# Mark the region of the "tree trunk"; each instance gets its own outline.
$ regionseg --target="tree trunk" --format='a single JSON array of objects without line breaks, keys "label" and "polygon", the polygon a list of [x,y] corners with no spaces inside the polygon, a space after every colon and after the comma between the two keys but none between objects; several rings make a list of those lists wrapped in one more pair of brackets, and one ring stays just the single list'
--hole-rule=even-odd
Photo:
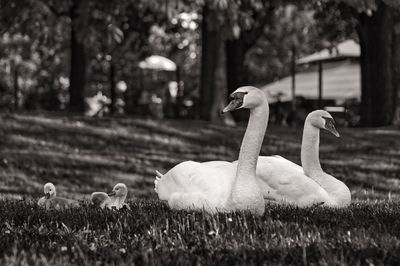
[{"label": "tree trunk", "polygon": [[242,86],[247,85],[247,78],[245,64],[245,57],[247,50],[243,38],[232,40],[226,40],[226,55],[227,77],[228,95],[235,91],[238,87]]},{"label": "tree trunk", "polygon": [[110,61],[109,66],[110,67],[109,72],[110,91],[110,100],[111,98],[110,107],[110,113],[113,114],[115,113],[116,101],[116,96],[115,71],[115,67],[113,61]]},{"label": "tree trunk", "polygon": [[229,113],[221,117],[221,111],[226,104],[227,92],[227,83],[226,76],[227,78],[226,67],[226,63],[225,48],[222,40],[218,46],[218,59],[216,60],[215,79],[214,104],[211,109],[211,121],[225,120],[224,121],[231,119],[231,115]]},{"label": "tree trunk", "polygon": [[395,23],[393,29],[393,41],[392,48],[393,54],[392,59],[393,67],[392,65],[393,73],[394,99],[395,101],[394,106],[395,110],[394,111],[393,124],[399,126],[400,126],[400,11],[397,11],[395,18]]},{"label": "tree trunk", "polygon": [[[200,92],[200,96],[198,110],[200,119],[205,120],[216,120],[218,117],[217,112],[221,101],[219,93],[220,88],[218,88],[216,82],[218,65],[221,64],[221,49],[224,41],[222,36],[221,27],[212,22],[216,20],[215,17],[217,11],[211,10],[205,5],[203,9],[202,36],[202,47],[201,70]],[[219,84],[220,87],[223,84]]]},{"label": "tree trunk", "polygon": [[70,47],[71,51],[70,58],[70,78],[69,97],[70,95],[69,104],[69,110],[73,112],[77,112],[82,113],[85,111],[85,94],[86,72],[86,55],[85,46],[82,40],[79,40],[77,33],[77,24],[75,20],[78,19],[76,12],[78,8],[78,1],[75,0],[73,5],[70,11],[71,25]]},{"label": "tree trunk", "polygon": [[361,54],[360,58],[361,68],[361,82],[362,86],[361,109],[361,126],[381,126],[391,124],[393,118],[394,104],[394,94],[392,72],[392,28],[393,24],[392,17],[392,12],[389,7],[380,1],[377,11],[371,16],[364,14],[360,15],[359,23],[357,29],[360,41]]},{"label": "tree trunk", "polygon": [[[246,46],[245,40],[242,35],[239,39],[229,40],[225,41],[226,47],[226,60],[227,78],[228,96],[238,88],[245,85],[248,85],[248,79],[247,70],[245,64],[245,57],[248,50]],[[233,111],[232,115],[236,121],[247,121],[249,113],[244,110],[238,110],[234,112]]]}]

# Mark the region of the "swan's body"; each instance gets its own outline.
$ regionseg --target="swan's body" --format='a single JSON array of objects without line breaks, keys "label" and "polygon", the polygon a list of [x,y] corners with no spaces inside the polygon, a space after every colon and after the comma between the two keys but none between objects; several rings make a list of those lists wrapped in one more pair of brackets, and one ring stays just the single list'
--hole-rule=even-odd
[{"label": "swan's body", "polygon": [[111,193],[108,194],[103,192],[93,192],[91,196],[91,202],[95,205],[103,209],[106,208],[112,209],[113,208],[117,209],[117,210],[125,207],[129,209],[129,205],[126,204],[125,201],[128,191],[126,185],[122,183],[117,183],[119,184],[115,185]]},{"label": "swan's body", "polygon": [[222,211],[229,211],[230,207],[228,204],[234,177],[236,173],[236,168],[229,163],[227,166],[221,165],[216,166],[208,163],[202,163],[191,161],[186,161],[177,165],[170,170],[157,181],[156,186],[156,191],[160,200],[168,201],[169,206],[174,209],[203,209],[209,212]]},{"label": "swan's body", "polygon": [[260,156],[258,160],[257,169],[257,176],[265,198],[266,199],[293,204],[300,207],[303,207],[322,204],[333,207],[344,207],[349,205],[351,201],[351,193],[347,186],[341,181],[332,176],[327,174],[322,170],[319,159],[319,134],[320,128],[327,129],[337,136],[339,135],[334,127],[332,118],[328,112],[322,110],[318,110],[309,114],[306,119],[304,128],[301,152],[302,167],[280,156]]},{"label": "swan's body", "polygon": [[224,112],[233,110],[242,107],[250,109],[250,117],[248,125],[241,147],[237,166],[229,162],[219,161],[214,161],[202,163],[190,161],[186,161],[179,164],[174,167],[164,175],[157,173],[157,177],[155,181],[155,190],[158,194],[160,200],[168,201],[168,205],[173,209],[203,209],[210,213],[240,210],[248,210],[255,214],[261,215],[264,211],[264,201],[255,176],[257,160],[267,125],[269,112],[268,103],[263,93],[259,90],[253,87],[241,87],[231,95],[232,100],[228,106],[224,109]]},{"label": "swan's body", "polygon": [[45,196],[39,199],[38,201],[38,205],[47,209],[57,209],[57,210],[70,208],[73,207],[79,207],[79,203],[77,201],[56,196],[56,189],[53,183],[46,183],[44,186],[44,190]]}]

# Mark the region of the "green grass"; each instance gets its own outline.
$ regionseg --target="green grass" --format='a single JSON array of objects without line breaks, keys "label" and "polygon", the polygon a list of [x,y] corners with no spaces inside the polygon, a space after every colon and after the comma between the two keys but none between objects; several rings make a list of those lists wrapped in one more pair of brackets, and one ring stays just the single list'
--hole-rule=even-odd
[{"label": "green grass", "polygon": [[[321,207],[302,209],[287,206],[267,205],[264,217],[256,217],[243,213],[222,214],[213,216],[198,212],[170,211],[165,204],[158,201],[153,189],[154,169],[164,172],[182,160],[236,160],[244,130],[243,126],[235,128],[195,121],[163,121],[127,118],[104,118],[98,119],[50,114],[0,114],[0,251],[0,265],[11,264],[43,265],[54,264],[167,264],[179,265],[188,264],[240,264],[244,265],[275,264],[399,264],[400,206],[400,131],[393,128],[367,129],[338,129],[343,137],[338,139],[324,131],[321,135],[321,162],[324,169],[350,186],[354,202],[348,209],[336,210]],[[272,126],[268,128],[261,155],[279,154],[299,164],[301,129]],[[129,189],[129,201],[132,211],[102,211],[87,205],[87,199],[92,191],[109,191],[116,182],[125,182]],[[44,182],[55,182],[59,195],[82,200],[82,207],[76,210],[58,211],[45,211],[37,207],[35,203],[42,193]]]},{"label": "green grass", "polygon": [[180,265],[194,264],[209,265],[231,265],[235,264],[254,265],[275,263],[280,264],[346,264],[350,265],[365,264],[399,264],[400,206],[394,203],[355,203],[347,209],[339,210],[324,208],[313,208],[301,209],[287,206],[267,205],[265,216],[257,217],[244,213],[221,214],[212,216],[199,212],[171,211],[163,203],[149,200],[138,200],[130,203],[132,211],[105,211],[85,205],[78,209],[65,211],[44,211],[31,202],[16,202],[4,201],[0,203],[2,229],[0,243],[1,265],[10,264],[82,264],[93,265],[97,263],[117,264]]}]

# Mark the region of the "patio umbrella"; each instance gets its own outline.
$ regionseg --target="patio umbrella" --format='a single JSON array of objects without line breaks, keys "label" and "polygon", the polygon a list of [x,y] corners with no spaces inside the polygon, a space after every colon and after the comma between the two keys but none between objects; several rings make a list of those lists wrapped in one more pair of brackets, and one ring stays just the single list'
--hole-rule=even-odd
[{"label": "patio umbrella", "polygon": [[144,60],[139,63],[139,68],[144,69],[158,70],[171,71],[176,71],[176,64],[171,60],[165,57],[157,55],[153,55],[148,57]]}]

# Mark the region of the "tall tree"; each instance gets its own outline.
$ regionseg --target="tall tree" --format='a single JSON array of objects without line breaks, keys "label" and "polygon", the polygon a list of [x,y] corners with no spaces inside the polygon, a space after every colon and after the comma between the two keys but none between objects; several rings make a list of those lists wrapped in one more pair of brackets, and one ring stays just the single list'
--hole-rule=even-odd
[{"label": "tall tree", "polygon": [[70,69],[69,110],[73,112],[79,112],[81,113],[85,111],[85,90],[86,80],[87,58],[85,42],[83,35],[80,35],[80,30],[84,30],[87,28],[87,24],[89,8],[89,4],[88,0],[72,0],[72,3],[68,11],[68,15],[70,19]]},{"label": "tall tree", "polygon": [[392,57],[393,52],[392,39],[393,12],[386,4],[380,1],[375,12],[371,16],[365,13],[359,14],[359,22],[357,29],[360,41],[361,54],[360,58],[361,66],[362,99],[361,100],[361,124],[367,126],[380,126],[390,124],[392,120],[395,102],[394,101],[393,73],[391,69],[393,64]]},{"label": "tall tree", "polygon": [[220,107],[221,97],[225,90],[224,85],[219,79],[224,78],[224,62],[222,56],[224,53],[224,41],[223,24],[220,22],[223,15],[220,7],[212,6],[212,3],[206,3],[203,8],[203,19],[201,28],[202,32],[202,46],[201,69],[200,95],[199,104],[199,119],[216,121],[218,117],[218,108]]},{"label": "tall tree", "polygon": [[356,27],[360,43],[361,53],[360,59],[361,67],[361,81],[362,87],[361,110],[361,125],[366,126],[380,126],[392,124],[396,118],[395,114],[396,110],[396,103],[398,88],[398,80],[395,76],[400,64],[398,53],[399,50],[396,27],[397,13],[400,8],[400,2],[395,0],[337,0],[337,1],[346,3],[351,9],[357,21]]},{"label": "tall tree", "polygon": [[395,23],[394,21],[393,32],[393,40],[392,44],[393,54],[393,63],[394,61],[393,70],[393,81],[395,93],[394,94],[395,102],[393,120],[393,124],[400,126],[400,62],[400,25],[400,10],[396,10],[394,17]]}]

